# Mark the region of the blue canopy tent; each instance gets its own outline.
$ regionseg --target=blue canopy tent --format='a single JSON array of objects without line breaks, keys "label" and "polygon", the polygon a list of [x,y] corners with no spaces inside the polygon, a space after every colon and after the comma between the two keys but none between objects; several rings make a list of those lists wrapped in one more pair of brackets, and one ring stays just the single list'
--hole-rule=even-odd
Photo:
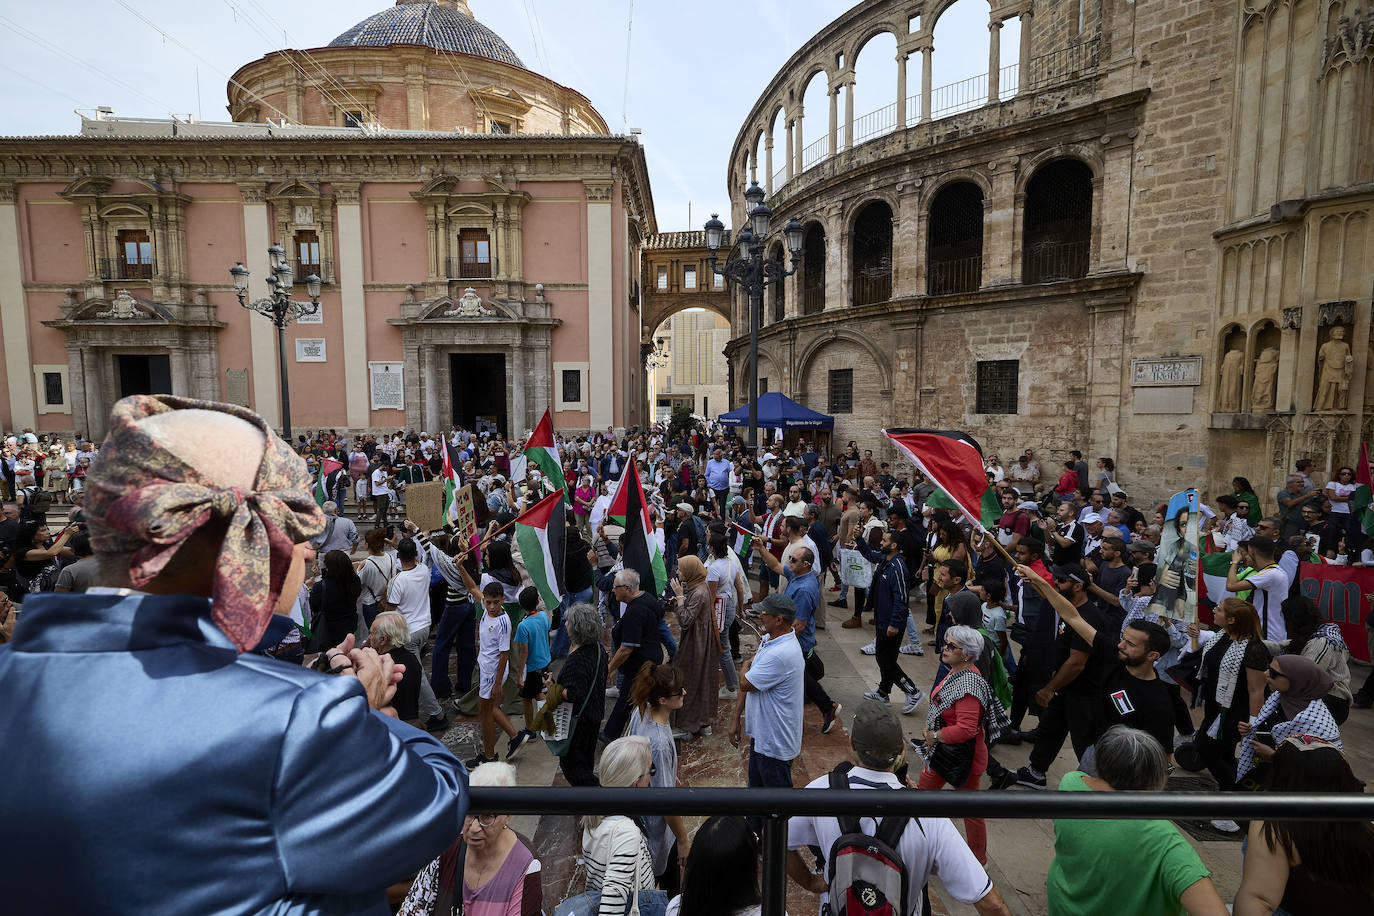
[{"label": "blue canopy tent", "polygon": [[[802,406],[779,392],[767,392],[759,397],[757,403],[757,424],[760,429],[780,429],[784,431],[784,441],[790,448],[800,431],[809,430],[826,433],[827,444],[834,425],[834,418]],[[725,426],[749,427],[749,404],[745,405],[718,416],[718,422]],[[819,444],[812,438],[813,445]]]}]

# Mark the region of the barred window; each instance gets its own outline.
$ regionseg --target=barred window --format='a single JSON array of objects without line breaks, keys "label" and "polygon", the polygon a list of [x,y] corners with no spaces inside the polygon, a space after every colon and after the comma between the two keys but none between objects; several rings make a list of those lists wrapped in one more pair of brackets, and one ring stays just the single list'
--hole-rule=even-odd
[{"label": "barred window", "polygon": [[828,375],[828,409],[831,414],[844,413],[852,413],[853,407],[853,369],[831,369]]},{"label": "barred window", "polygon": [[977,362],[976,414],[1016,414],[1018,410],[1018,390],[1019,360],[996,360],[994,361],[981,361]]},{"label": "barred window", "polygon": [[63,406],[65,402],[62,374],[57,372],[44,372],[42,376],[46,406]]},{"label": "barred window", "polygon": [[581,387],[582,383],[582,374],[580,370],[574,369],[563,369],[562,374],[562,401],[566,403],[578,403],[582,401]]}]

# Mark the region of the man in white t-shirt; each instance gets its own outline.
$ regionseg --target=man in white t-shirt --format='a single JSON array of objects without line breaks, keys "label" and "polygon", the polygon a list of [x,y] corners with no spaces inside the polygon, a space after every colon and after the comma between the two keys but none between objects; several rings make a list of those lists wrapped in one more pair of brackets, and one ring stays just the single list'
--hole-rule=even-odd
[{"label": "man in white t-shirt", "polygon": [[[419,561],[419,552],[414,540],[407,538],[398,544],[397,555],[401,568],[391,579],[386,598],[389,608],[403,615],[409,628],[409,638],[404,647],[419,659],[427,638],[431,623],[429,590],[430,586],[430,571],[427,565]],[[425,729],[431,731],[446,731],[450,723],[444,715],[428,678],[421,670],[419,705],[422,718],[426,718]]]},{"label": "man in white t-shirt", "polygon": [[392,473],[391,466],[384,460],[371,474],[371,493],[375,501],[376,510],[375,525],[379,527],[385,527],[390,503],[394,493],[392,486]]},{"label": "man in white t-shirt", "polygon": [[[948,894],[961,902],[973,904],[978,914],[1011,914],[984,869],[948,818],[922,818],[906,825],[895,848],[907,869],[910,916],[925,916],[922,888],[932,875],[938,877]],[[873,700],[862,700],[854,719],[850,741],[857,764],[842,775],[851,789],[887,790],[904,788],[893,771],[904,741],[902,727],[894,710]],[[813,872],[799,850],[816,846],[828,858],[836,841],[845,831],[837,817],[792,817],[788,820],[788,875],[800,886],[820,896],[822,909],[828,903],[828,889],[825,874]],[[877,834],[878,822],[872,817],[856,818],[858,831],[871,836]],[[828,789],[832,775],[827,773],[809,783],[806,789]]]},{"label": "man in white t-shirt", "polygon": [[792,484],[789,489],[786,502],[782,514],[786,517],[804,518],[806,503],[802,498],[801,489],[798,484]]},{"label": "man in white t-shirt", "polygon": [[807,533],[807,523],[803,517],[795,517],[783,516],[783,526],[788,542],[783,548],[780,560],[783,568],[787,569],[792,554],[797,548],[804,547],[809,549],[813,558],[821,555],[814,541]]},{"label": "man in white t-shirt", "polygon": [[[1291,583],[1290,577],[1275,561],[1276,544],[1273,540],[1260,536],[1253,536],[1246,547],[1233,553],[1227,580],[1227,589],[1233,592],[1253,588],[1251,602],[1259,616],[1267,640],[1282,641],[1287,638],[1286,626],[1281,609],[1282,602],[1288,595]],[[1237,577],[1240,567],[1246,560],[1255,571],[1243,580]]]}]

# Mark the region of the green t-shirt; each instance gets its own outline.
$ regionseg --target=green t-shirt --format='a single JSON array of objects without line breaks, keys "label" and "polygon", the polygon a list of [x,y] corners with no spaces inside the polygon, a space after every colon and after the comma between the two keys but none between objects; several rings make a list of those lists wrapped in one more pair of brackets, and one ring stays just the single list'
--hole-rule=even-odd
[{"label": "green t-shirt", "polygon": [[[1185,914],[1179,898],[1188,887],[1210,874],[1195,851],[1169,821],[1089,819],[1055,819],[1055,857],[1048,870],[1046,883],[1050,916],[1099,916],[1104,913],[1177,914]],[[1085,773],[1073,771],[1061,778],[1060,791],[1091,791],[1083,781]]]}]

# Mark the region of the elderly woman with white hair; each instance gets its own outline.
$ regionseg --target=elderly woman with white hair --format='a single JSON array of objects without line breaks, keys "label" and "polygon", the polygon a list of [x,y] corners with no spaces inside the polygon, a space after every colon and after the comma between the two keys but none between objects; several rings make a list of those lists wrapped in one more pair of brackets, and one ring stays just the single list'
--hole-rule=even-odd
[{"label": "elderly woman with white hair", "polygon": [[[1083,818],[1054,820],[1055,857],[1049,868],[1046,880],[1049,916],[1074,913],[1120,913],[1189,914],[1193,916],[1225,916],[1228,912],[1197,852],[1172,823],[1165,820],[1123,820]],[[1077,770],[1065,774],[1058,788],[1062,791],[1162,791],[1167,783],[1168,763],[1164,749],[1156,739],[1144,731],[1117,725],[1105,732],[1095,744],[1096,777]]]},{"label": "elderly woman with white hair", "polygon": [[[460,836],[415,878],[397,916],[447,916],[451,913],[462,913],[466,916],[541,916],[543,903],[541,864],[518,834],[510,827],[511,815],[485,813],[466,816]],[[469,781],[471,787],[514,787],[518,784],[515,767],[507,763],[490,762],[473,769]]]},{"label": "elderly woman with white hair", "polygon": [[406,646],[410,638],[410,632],[405,616],[393,610],[376,615],[369,632],[368,645],[380,655],[389,655],[397,665],[404,665],[404,673],[397,687],[394,703],[398,717],[404,720],[413,720],[419,718],[419,694],[423,668],[421,662]]},{"label": "elderly woman with white hair", "polygon": [[[587,815],[582,818],[582,855],[586,868],[586,892],[567,899],[555,909],[555,916],[621,916],[636,910],[642,916],[664,916],[668,896],[655,888],[653,861],[645,835],[637,820],[625,815]],[[626,736],[608,744],[601,758],[601,785],[608,787],[648,787],[654,772],[649,738],[641,736]]]},{"label": "elderly woman with white hair", "polygon": [[[985,648],[985,639],[979,631],[959,624],[944,631],[941,659],[951,670],[935,687],[930,696],[930,706],[922,751],[928,761],[918,780],[918,789],[938,789],[948,783],[957,789],[977,790],[988,763],[988,746],[1010,725],[1005,711],[975,664]],[[987,863],[987,839],[985,821],[980,818],[965,818],[967,843],[981,864]]]},{"label": "elderly woman with white hair", "polygon": [[[605,708],[608,654],[604,644],[604,623],[596,608],[586,603],[576,603],[565,612],[563,623],[573,647],[556,679],[561,688],[563,701],[571,703],[574,716],[570,741],[565,754],[560,757],[560,767],[571,786],[596,786],[600,784],[594,770],[594,760],[598,733]],[[553,679],[546,677],[546,683],[551,683]]]}]

